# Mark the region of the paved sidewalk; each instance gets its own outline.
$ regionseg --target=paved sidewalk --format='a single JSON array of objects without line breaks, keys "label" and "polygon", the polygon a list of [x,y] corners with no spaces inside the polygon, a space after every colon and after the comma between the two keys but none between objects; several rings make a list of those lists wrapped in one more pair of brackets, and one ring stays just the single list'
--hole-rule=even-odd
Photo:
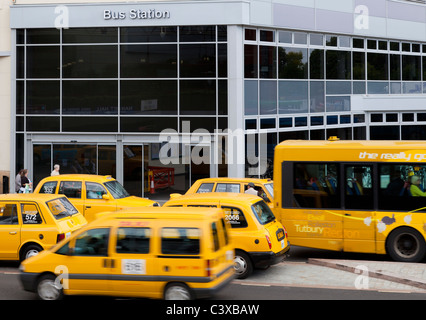
[{"label": "paved sidewalk", "polygon": [[420,264],[374,261],[346,260],[320,259],[309,259],[308,263],[302,262],[284,262],[273,266],[266,270],[256,270],[249,278],[242,280],[236,280],[237,282],[264,286],[285,286],[308,287],[338,289],[367,290],[371,290],[391,292],[409,292],[426,293],[426,264]]}]

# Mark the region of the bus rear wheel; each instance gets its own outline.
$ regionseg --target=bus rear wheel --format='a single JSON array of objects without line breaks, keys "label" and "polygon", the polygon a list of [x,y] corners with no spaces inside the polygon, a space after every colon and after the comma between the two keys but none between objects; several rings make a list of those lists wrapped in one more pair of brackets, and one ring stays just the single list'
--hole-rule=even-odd
[{"label": "bus rear wheel", "polygon": [[425,241],[423,237],[417,230],[407,227],[402,227],[393,231],[389,236],[387,242],[387,250],[392,259],[396,261],[405,262],[418,262],[422,261],[425,255],[426,251],[426,246]]}]

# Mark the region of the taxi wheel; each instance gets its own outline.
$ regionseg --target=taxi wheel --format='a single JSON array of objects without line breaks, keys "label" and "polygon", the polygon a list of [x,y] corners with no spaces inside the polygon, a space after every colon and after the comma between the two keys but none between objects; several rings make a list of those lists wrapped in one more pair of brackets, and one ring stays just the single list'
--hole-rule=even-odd
[{"label": "taxi wheel", "polygon": [[63,292],[62,288],[58,288],[56,283],[55,282],[56,276],[52,274],[49,274],[42,276],[39,280],[37,284],[36,290],[38,297],[42,300],[61,300],[63,297]]},{"label": "taxi wheel", "polygon": [[422,261],[425,256],[426,252],[426,244],[424,239],[422,235],[416,230],[409,227],[401,227],[394,230],[389,236],[387,240],[387,250],[392,259],[396,261],[405,262],[418,262]]},{"label": "taxi wheel", "polygon": [[171,283],[166,286],[166,287],[164,291],[164,300],[191,300],[192,296],[190,290],[185,284],[179,283]]},{"label": "taxi wheel", "polygon": [[253,266],[249,256],[245,253],[241,251],[237,250],[236,251],[234,261],[234,266],[237,278],[240,279],[244,279],[248,277],[253,271]]},{"label": "taxi wheel", "polygon": [[38,245],[34,244],[24,247],[20,254],[20,260],[22,261],[36,255],[44,249]]}]

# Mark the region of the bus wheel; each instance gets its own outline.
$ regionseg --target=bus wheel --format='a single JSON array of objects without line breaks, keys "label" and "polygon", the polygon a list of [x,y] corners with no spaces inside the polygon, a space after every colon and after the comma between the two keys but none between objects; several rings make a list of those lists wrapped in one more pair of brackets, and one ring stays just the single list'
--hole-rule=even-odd
[{"label": "bus wheel", "polygon": [[396,261],[407,262],[420,262],[424,258],[426,251],[426,246],[425,241],[423,237],[417,230],[407,227],[402,227],[393,231],[389,236],[387,242],[387,250],[392,259]]}]

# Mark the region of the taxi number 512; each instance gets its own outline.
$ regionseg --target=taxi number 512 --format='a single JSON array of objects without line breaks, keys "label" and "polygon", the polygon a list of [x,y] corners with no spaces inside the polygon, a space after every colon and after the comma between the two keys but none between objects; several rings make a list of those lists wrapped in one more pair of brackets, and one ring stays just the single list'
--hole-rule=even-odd
[{"label": "taxi number 512", "polygon": [[146,260],[142,259],[122,259],[122,274],[146,274]]}]

